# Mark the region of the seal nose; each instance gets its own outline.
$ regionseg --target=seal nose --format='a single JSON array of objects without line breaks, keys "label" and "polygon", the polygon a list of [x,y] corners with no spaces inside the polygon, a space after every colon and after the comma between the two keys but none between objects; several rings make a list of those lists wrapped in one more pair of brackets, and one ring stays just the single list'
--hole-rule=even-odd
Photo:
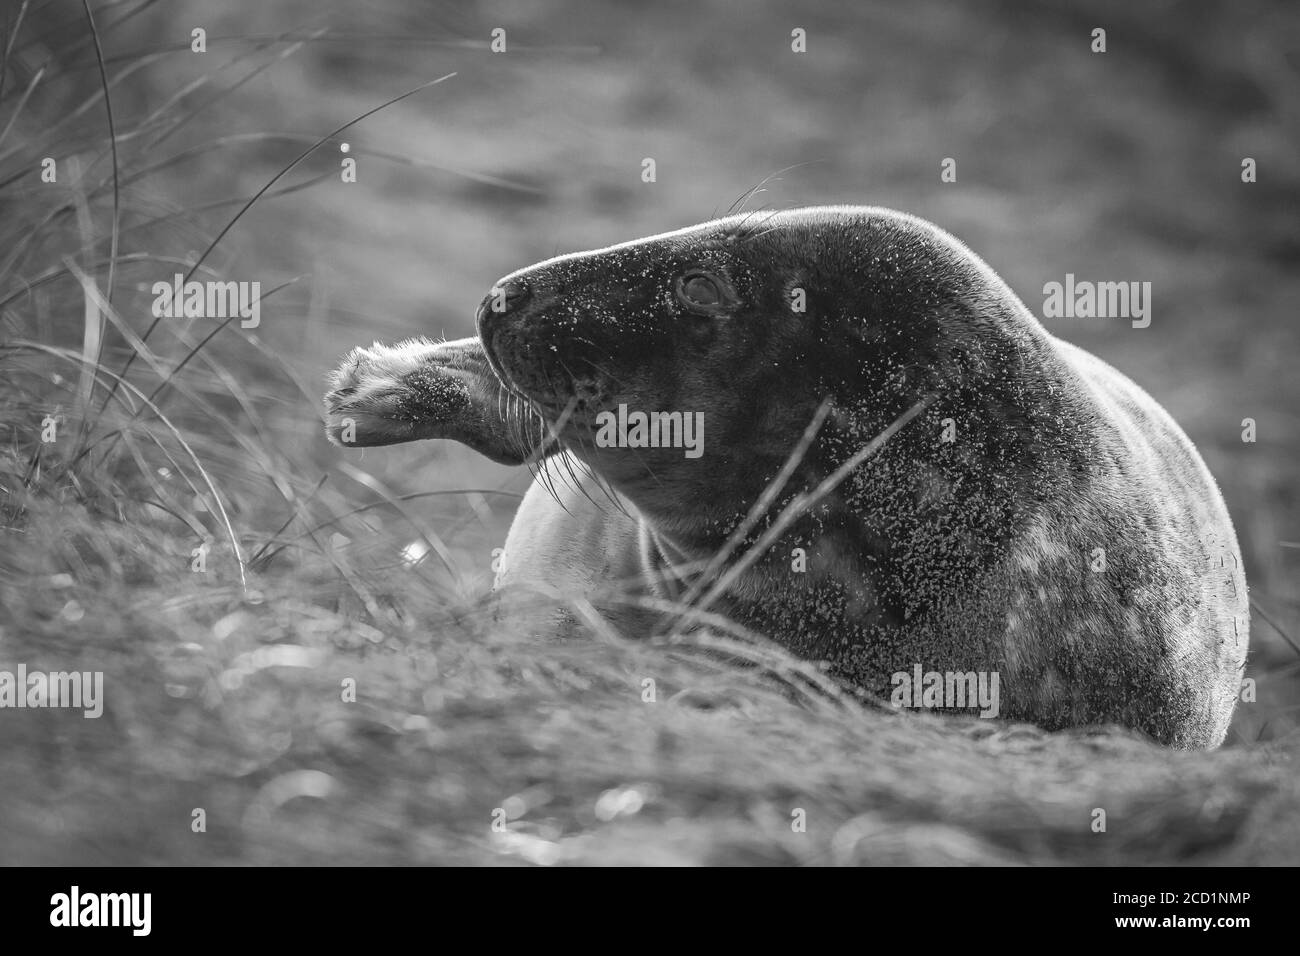
[{"label": "seal nose", "polygon": [[531,296],[531,289],[523,279],[510,279],[496,284],[480,304],[477,315],[477,320],[481,326],[483,322],[493,316],[502,316],[524,304]]}]

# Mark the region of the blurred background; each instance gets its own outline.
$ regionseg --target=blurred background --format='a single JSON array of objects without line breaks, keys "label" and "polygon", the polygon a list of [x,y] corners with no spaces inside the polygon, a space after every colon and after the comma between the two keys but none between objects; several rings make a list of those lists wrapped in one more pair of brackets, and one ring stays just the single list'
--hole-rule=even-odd
[{"label": "blurred background", "polygon": [[[221,524],[202,487],[167,498],[157,449],[104,437],[96,482],[80,472],[95,456],[36,461],[33,428],[42,408],[62,408],[75,432],[85,420],[70,390],[79,370],[43,353],[12,353],[1,438],[10,450],[1,659],[38,659],[62,647],[78,610],[124,638],[100,665],[161,674],[171,699],[122,705],[99,747],[158,745],[169,719],[192,735],[160,744],[166,766],[121,762],[187,793],[254,774],[244,798],[276,802],[269,784],[310,765],[289,741],[249,756],[248,738],[266,736],[256,707],[220,731],[232,763],[194,758],[217,731],[186,709],[230,690],[231,635],[312,648],[300,622],[320,618],[337,647],[378,644],[389,609],[414,633],[474,605],[491,582],[490,560],[529,476],[438,442],[343,454],[322,437],[319,401],[328,372],[351,347],[412,336],[472,335],[474,307],[499,275],[558,253],[606,245],[707,220],[762,182],[748,208],[840,203],[884,205],[926,217],[965,241],[1041,316],[1044,283],[1076,278],[1152,283],[1151,327],[1110,319],[1044,319],[1048,329],[1110,361],[1162,402],[1195,441],[1221,485],[1237,527],[1255,602],[1250,673],[1259,676],[1258,703],[1241,706],[1229,748],[1290,736],[1300,711],[1299,589],[1300,277],[1300,9],[1288,2],[1011,3],[539,2],[369,2],[126,0],[91,2],[97,38],[80,4],[5,1],[0,124],[0,336],[85,352],[87,294],[67,258],[107,289],[121,321],[141,335],[149,326],[150,285],[203,261],[198,276],[262,282],[261,328],[226,327],[177,376],[206,401],[169,386],[164,412],[188,436],[225,497],[237,537],[253,563],[260,604],[244,608],[231,562],[218,561],[204,597],[189,595],[161,567],[183,567],[197,534],[222,555]],[[15,860],[174,859],[188,855],[167,841],[141,852],[131,813],[113,826],[87,809],[91,770],[60,765],[65,811],[33,810],[46,799],[10,791],[0,827]],[[149,340],[162,367],[172,368],[212,332],[207,320],[165,321]],[[11,773],[51,773],[48,730],[4,719],[21,730],[7,754]],[[436,711],[403,646],[385,663],[413,715]],[[412,528],[434,529],[452,556],[446,568],[401,559]],[[380,713],[363,730],[320,732],[326,751],[412,728]],[[103,323],[103,366],[120,371],[132,349],[116,321]],[[31,534],[33,517],[99,542],[69,558],[59,533]],[[459,792],[434,796],[460,808],[492,768],[461,769]],[[330,137],[330,132],[410,88],[454,74]],[[90,566],[96,586],[30,586]],[[267,669],[266,708],[281,706],[283,659]],[[128,518],[141,470],[151,518]],[[157,371],[138,359],[127,377],[149,393]],[[161,609],[157,618],[112,592],[113,581]],[[379,500],[357,526],[324,524]],[[309,778],[294,777],[287,793],[320,797]],[[39,181],[41,158],[57,159],[57,183]],[[222,852],[249,859],[236,827]],[[85,426],[92,437],[123,427],[101,418]],[[356,159],[356,183],[341,179],[343,157]],[[806,52],[791,51],[793,29],[806,30]],[[656,160],[656,182],[641,181],[644,158]],[[1257,182],[1242,182],[1244,158],[1256,161]],[[190,49],[196,28],[206,30],[206,53]],[[956,182],[939,178],[946,158],[956,160]],[[1256,421],[1256,442],[1241,441],[1245,418]],[[1106,30],[1106,52],[1093,53],[1095,28]],[[505,29],[505,52],[490,49],[495,28]],[[411,609],[420,587],[433,606]],[[244,203],[283,173],[242,216]]]}]

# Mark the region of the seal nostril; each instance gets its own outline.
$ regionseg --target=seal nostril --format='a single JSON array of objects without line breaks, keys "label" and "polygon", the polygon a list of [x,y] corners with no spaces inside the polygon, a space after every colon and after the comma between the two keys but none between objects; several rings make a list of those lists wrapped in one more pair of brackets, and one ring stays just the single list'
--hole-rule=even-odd
[{"label": "seal nostril", "polygon": [[477,311],[476,319],[481,326],[484,321],[494,315],[499,316],[519,307],[531,297],[531,289],[524,280],[515,279],[495,284],[482,301]]},{"label": "seal nostril", "polygon": [[508,281],[502,287],[505,303],[508,308],[512,308],[521,304],[531,296],[531,290],[527,283],[519,279]]},{"label": "seal nostril", "polygon": [[495,284],[488,297],[489,307],[496,311],[503,311],[516,307],[529,298],[530,294],[529,286],[523,281],[517,279]]}]

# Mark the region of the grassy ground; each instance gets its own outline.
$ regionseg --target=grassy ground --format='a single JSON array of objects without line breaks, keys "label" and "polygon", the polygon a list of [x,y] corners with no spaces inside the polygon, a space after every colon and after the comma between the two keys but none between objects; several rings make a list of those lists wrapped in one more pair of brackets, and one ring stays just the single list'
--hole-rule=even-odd
[{"label": "grassy ground", "polygon": [[[1297,778],[1300,602],[1296,462],[1300,459],[1299,276],[1296,48],[1300,16],[1276,3],[1083,6],[1077,3],[856,5],[543,3],[321,5],[318,3],[91,2],[98,43],[79,4],[30,3],[6,7],[0,76],[0,668],[104,670],[107,701],[101,720],[55,711],[0,711],[0,863],[833,863],[1294,863],[1300,860]],[[770,174],[795,164],[760,199],[774,207],[823,202],[879,203],[916,212],[956,232],[1039,311],[1042,284],[1065,277],[1152,281],[1152,327],[1061,319],[1048,326],[1116,364],[1165,404],[1202,449],[1234,513],[1256,604],[1249,667],[1259,699],[1241,706],[1227,746],[1214,754],[1174,754],[1118,731],[1046,735],[1030,727],[908,716],[788,689],[795,662],[744,671],[717,665],[696,643],[537,647],[492,627],[484,605],[493,557],[527,477],[441,443],[344,454],[324,442],[318,405],[326,370],[353,345],[417,334],[469,335],[474,305],[498,275],[556,252],[601,245],[702,220]],[[196,275],[263,283],[260,328],[164,318],[150,333],[150,284],[197,266]],[[330,138],[290,169],[293,159],[333,130],[409,88],[456,74]],[[358,162],[358,182],[340,182],[341,142]],[[1108,53],[1089,53],[1089,32],[1108,28]],[[792,28],[808,30],[808,54],[788,52]],[[1259,182],[1240,183],[1241,157],[1258,160]],[[507,28],[507,53],[485,48],[494,26]],[[208,53],[188,51],[193,28],[207,29]],[[958,182],[939,182],[944,157],[957,159]],[[656,158],[658,182],[641,182],[642,158]],[[56,159],[57,182],[40,181],[42,158]],[[1258,442],[1240,441],[1245,417],[1257,420]],[[45,418],[58,420],[57,441],[40,441]],[[446,550],[410,561],[427,538]]]}]

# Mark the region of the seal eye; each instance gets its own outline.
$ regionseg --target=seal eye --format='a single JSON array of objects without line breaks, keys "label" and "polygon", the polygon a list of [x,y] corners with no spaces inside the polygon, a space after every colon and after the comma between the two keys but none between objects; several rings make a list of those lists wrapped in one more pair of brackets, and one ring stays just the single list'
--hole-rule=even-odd
[{"label": "seal eye", "polygon": [[691,273],[681,279],[678,286],[679,296],[686,305],[708,309],[714,309],[723,305],[724,295],[721,285],[714,277],[703,273]]},{"label": "seal eye", "polygon": [[692,302],[699,305],[717,305],[721,300],[721,293],[715,281],[706,275],[694,275],[685,279],[683,283],[683,295]]}]

